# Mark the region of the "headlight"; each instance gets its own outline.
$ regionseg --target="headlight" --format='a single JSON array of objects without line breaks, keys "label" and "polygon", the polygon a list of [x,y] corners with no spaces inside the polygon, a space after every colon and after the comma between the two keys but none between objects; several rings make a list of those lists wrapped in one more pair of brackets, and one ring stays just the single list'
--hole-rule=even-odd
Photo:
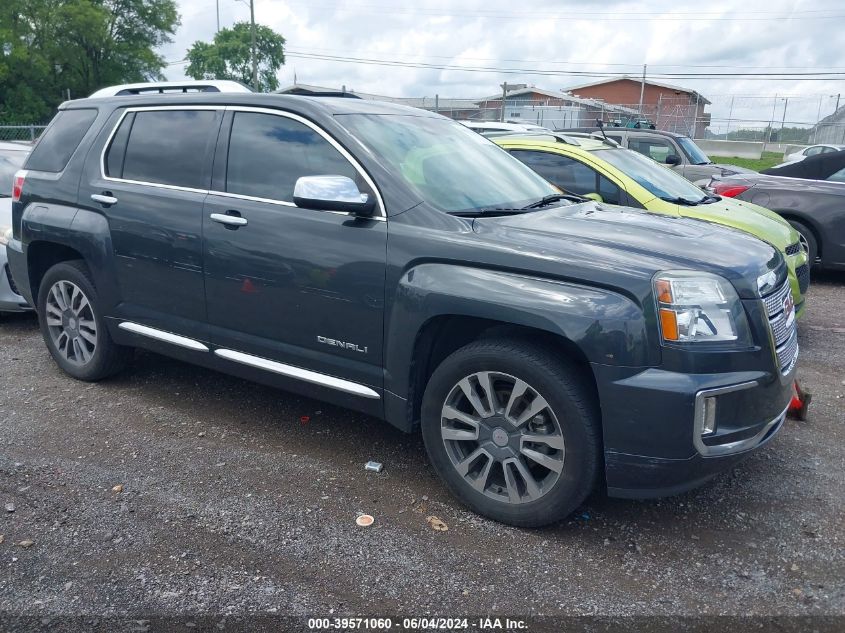
[{"label": "headlight", "polygon": [[0,226],[0,246],[6,246],[12,238],[12,228],[8,227]]},{"label": "headlight", "polygon": [[658,274],[654,280],[654,290],[658,305],[659,322],[663,341],[673,343],[714,342],[736,341],[740,335],[737,321],[742,309],[736,291],[726,279],[709,273],[690,271],[673,271]]}]

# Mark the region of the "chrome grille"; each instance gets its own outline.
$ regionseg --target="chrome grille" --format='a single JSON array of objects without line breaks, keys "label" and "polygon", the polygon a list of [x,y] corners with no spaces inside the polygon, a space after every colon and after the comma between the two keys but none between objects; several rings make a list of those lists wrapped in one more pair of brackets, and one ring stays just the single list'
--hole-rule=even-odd
[{"label": "chrome grille", "polygon": [[808,263],[806,263],[796,268],[796,274],[799,284],[799,288],[802,295],[806,293],[808,289],[810,282],[810,267]]},{"label": "chrome grille", "polygon": [[782,347],[778,348],[777,353],[779,365],[783,374],[787,374],[791,370],[794,363],[797,359],[798,347],[798,343],[797,332],[795,332],[793,327],[793,334],[786,343]]},{"label": "chrome grille", "polygon": [[787,374],[792,368],[797,357],[798,347],[797,332],[794,315],[790,323],[784,309],[784,302],[791,292],[790,283],[787,281],[775,291],[763,299],[774,343],[779,366],[783,374]]},{"label": "chrome grille", "polygon": [[793,256],[798,254],[801,250],[800,242],[796,242],[796,243],[788,245],[785,250],[786,254],[789,256]]}]

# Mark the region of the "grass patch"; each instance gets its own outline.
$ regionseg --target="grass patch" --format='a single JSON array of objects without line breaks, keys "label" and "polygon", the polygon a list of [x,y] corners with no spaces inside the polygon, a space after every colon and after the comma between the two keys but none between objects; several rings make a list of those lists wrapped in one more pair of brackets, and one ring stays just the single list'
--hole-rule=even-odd
[{"label": "grass patch", "polygon": [[763,152],[761,159],[751,159],[735,157],[709,156],[714,163],[720,163],[734,165],[758,171],[772,167],[783,162],[783,153],[779,152],[768,152]]}]

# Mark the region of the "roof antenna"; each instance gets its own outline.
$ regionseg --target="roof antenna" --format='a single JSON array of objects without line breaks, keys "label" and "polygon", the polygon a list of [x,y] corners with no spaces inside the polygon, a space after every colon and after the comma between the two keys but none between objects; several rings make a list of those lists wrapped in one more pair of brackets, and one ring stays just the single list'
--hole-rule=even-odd
[{"label": "roof antenna", "polygon": [[596,120],[597,126],[599,129],[605,141],[609,140],[604,131],[604,124],[602,120],[598,118]]}]

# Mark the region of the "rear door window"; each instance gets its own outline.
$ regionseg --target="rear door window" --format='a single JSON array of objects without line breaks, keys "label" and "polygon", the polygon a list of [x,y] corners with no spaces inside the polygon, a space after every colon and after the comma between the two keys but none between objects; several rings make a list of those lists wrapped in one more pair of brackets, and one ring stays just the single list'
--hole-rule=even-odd
[{"label": "rear door window", "polygon": [[58,173],[64,170],[80,142],[93,123],[97,115],[97,109],[70,109],[60,111],[45,131],[33,150],[25,167],[30,170]]},{"label": "rear door window", "polygon": [[369,192],[369,188],[349,161],[321,135],[301,122],[278,115],[243,112],[237,112],[234,116],[229,144],[226,180],[226,192],[292,203],[294,187],[297,179],[304,176],[331,175],[346,176],[354,180],[362,192]]},{"label": "rear door window", "polygon": [[105,162],[109,177],[144,183],[161,184],[196,189],[207,189],[210,185],[210,159],[220,121],[219,113],[214,110],[161,110],[157,111],[141,111],[125,116],[108,149]]}]

